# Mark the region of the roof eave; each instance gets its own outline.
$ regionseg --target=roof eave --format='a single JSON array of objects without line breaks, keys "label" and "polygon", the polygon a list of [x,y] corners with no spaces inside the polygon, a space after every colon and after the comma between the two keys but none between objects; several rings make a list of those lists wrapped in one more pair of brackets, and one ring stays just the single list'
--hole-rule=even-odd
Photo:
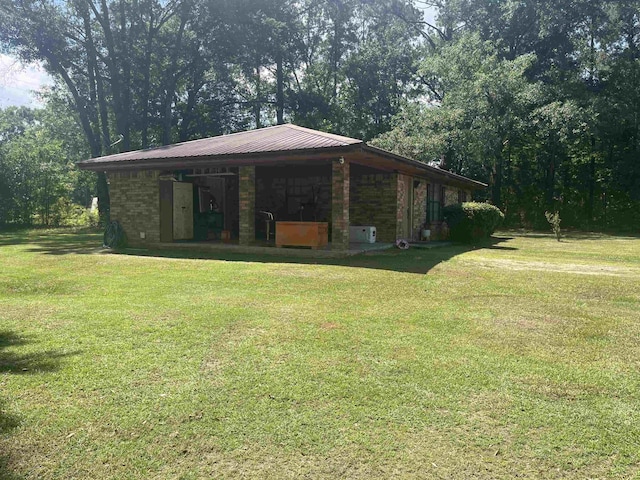
[{"label": "roof eave", "polygon": [[434,167],[422,162],[398,155],[383,149],[369,145],[363,144],[361,147],[363,151],[374,153],[397,161],[415,167],[422,169],[434,174],[450,178],[463,183],[469,184],[478,189],[488,187],[488,185],[482,182],[465,177],[461,175]]},{"label": "roof eave", "polygon": [[217,163],[234,166],[271,164],[287,156],[293,157],[303,155],[311,160],[334,154],[345,154],[361,147],[365,143],[361,142],[356,144],[308,149],[271,151],[272,152],[254,152],[238,154],[207,155],[203,156],[135,159],[129,160],[108,160],[109,157],[100,157],[105,160],[90,159],[76,162],[76,166],[81,170],[96,171],[108,171],[150,169],[193,168],[208,166]]}]

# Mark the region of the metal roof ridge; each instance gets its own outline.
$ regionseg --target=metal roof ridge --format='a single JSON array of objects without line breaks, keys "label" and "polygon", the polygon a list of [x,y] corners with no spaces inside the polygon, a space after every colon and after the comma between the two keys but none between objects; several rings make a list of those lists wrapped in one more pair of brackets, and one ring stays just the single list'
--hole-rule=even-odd
[{"label": "metal roof ridge", "polygon": [[318,136],[325,138],[343,142],[347,145],[351,145],[360,143],[364,144],[365,142],[363,140],[331,133],[313,129],[297,125],[290,123],[285,124],[277,126],[284,126]]},{"label": "metal roof ridge", "polygon": [[[326,139],[341,143],[341,146],[346,146],[365,143],[361,140],[320,131],[292,124],[293,123],[287,123],[237,132],[190,140],[187,140],[182,142],[123,152],[116,153],[82,160],[75,163],[82,164],[94,163],[95,160],[102,159],[107,157],[116,158],[135,156],[138,154],[160,151],[175,150],[186,145],[194,145],[205,144],[211,142],[227,142],[233,138],[242,137],[248,137],[247,143],[252,141],[250,137],[266,130],[275,131],[287,129],[308,134],[318,138]],[[180,158],[180,155],[175,158]]]}]

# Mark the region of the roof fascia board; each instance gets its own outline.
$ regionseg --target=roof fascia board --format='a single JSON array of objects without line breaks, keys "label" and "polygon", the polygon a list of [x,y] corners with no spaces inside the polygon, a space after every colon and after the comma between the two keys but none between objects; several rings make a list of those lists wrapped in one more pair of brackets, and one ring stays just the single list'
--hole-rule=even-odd
[{"label": "roof fascia board", "polygon": [[305,157],[301,160],[319,161],[328,160],[330,156],[345,155],[357,149],[361,144],[340,146],[321,149],[311,149],[239,154],[196,157],[184,157],[168,158],[110,161],[97,161],[85,160],[75,163],[81,170],[102,171],[139,170],[147,170],[181,168],[197,168],[209,166],[228,166],[267,165],[285,162],[287,157]]},{"label": "roof fascia board", "polygon": [[422,162],[407,158],[379,148],[364,144],[361,148],[363,151],[380,155],[391,159],[426,171],[433,174],[461,182],[467,184],[471,184],[476,188],[485,188],[489,186],[484,183],[444,170],[436,168]]}]

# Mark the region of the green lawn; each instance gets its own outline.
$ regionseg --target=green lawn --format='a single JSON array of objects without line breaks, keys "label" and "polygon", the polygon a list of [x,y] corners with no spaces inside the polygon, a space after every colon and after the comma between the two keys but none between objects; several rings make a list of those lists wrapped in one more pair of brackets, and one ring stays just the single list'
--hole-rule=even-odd
[{"label": "green lawn", "polygon": [[0,478],[72,479],[183,478],[640,478],[640,238],[588,235],[569,236],[561,244],[549,235],[504,235],[485,248],[452,247],[429,250],[392,251],[337,260],[314,261],[239,255],[199,259],[132,251],[127,255],[101,253],[99,235],[52,231],[0,233]]}]

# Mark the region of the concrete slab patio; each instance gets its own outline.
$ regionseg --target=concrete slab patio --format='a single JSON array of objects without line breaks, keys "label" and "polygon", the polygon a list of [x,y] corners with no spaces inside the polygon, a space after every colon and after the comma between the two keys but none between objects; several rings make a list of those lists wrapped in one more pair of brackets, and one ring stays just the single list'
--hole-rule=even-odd
[{"label": "concrete slab patio", "polygon": [[[167,242],[154,244],[151,248],[155,249],[185,251],[214,252],[245,254],[258,254],[306,258],[341,258],[356,255],[388,250],[396,246],[392,243],[349,243],[349,250],[332,250],[330,246],[318,249],[287,247],[277,248],[273,245],[265,244],[248,246],[231,243],[209,242]],[[411,248],[435,248],[449,246],[451,242],[425,242],[417,244],[411,244]]]}]

